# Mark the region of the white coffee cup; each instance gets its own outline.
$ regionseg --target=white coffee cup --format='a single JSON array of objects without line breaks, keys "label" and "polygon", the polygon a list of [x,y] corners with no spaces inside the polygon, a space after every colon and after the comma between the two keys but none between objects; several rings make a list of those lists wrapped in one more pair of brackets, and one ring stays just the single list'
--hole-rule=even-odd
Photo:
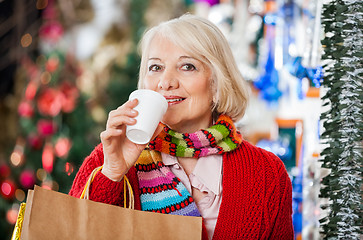
[{"label": "white coffee cup", "polygon": [[160,94],[154,91],[146,89],[139,89],[131,93],[128,100],[138,99],[138,105],[134,109],[138,111],[138,115],[135,117],[136,121],[137,121],[135,125],[127,125],[126,130],[126,135],[129,140],[137,144],[147,144],[151,139],[158,125],[166,111],[168,107],[168,104],[165,98]]}]

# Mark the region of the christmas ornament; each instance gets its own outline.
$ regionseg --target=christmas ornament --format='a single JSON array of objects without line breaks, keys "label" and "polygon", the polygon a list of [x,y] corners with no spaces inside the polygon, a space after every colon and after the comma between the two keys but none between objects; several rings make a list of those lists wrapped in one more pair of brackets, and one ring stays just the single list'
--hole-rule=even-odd
[{"label": "christmas ornament", "polygon": [[35,183],[35,176],[33,171],[31,170],[24,170],[20,175],[19,181],[23,188],[28,189],[33,187]]},{"label": "christmas ornament", "polygon": [[8,179],[7,179],[2,182],[1,181],[0,188],[0,192],[4,199],[10,200],[14,198],[16,187],[15,183],[12,180]]},{"label": "christmas ornament", "polygon": [[15,207],[11,208],[6,212],[6,219],[8,222],[9,223],[12,225],[14,225],[16,222],[18,214],[18,208],[13,208]]},{"label": "christmas ornament", "polygon": [[67,162],[64,167],[64,172],[69,176],[73,173],[74,169],[74,167],[72,163]]},{"label": "christmas ornament", "polygon": [[54,43],[58,42],[62,37],[64,34],[64,30],[62,24],[57,21],[53,21],[55,20],[44,23],[39,30],[39,37],[44,41],[46,41]]},{"label": "christmas ornament", "polygon": [[25,99],[28,100],[33,100],[37,92],[38,86],[35,81],[30,81],[27,86],[26,88],[25,95]]},{"label": "christmas ornament", "polygon": [[57,56],[53,56],[49,58],[46,63],[45,68],[47,71],[51,73],[56,71],[58,69],[59,63],[59,58]]},{"label": "christmas ornament", "polygon": [[45,137],[52,135],[57,131],[57,127],[53,120],[40,119],[37,124],[38,135],[39,134]]},{"label": "christmas ornament", "polygon": [[69,138],[63,137],[59,137],[57,141],[54,148],[55,152],[55,155],[60,158],[64,158],[67,157],[68,153],[71,148],[72,144]]},{"label": "christmas ornament", "polygon": [[53,171],[54,157],[53,147],[51,143],[46,143],[43,149],[42,158],[42,162],[43,168],[46,172],[50,173]]},{"label": "christmas ornament", "polygon": [[279,89],[278,87],[279,83],[279,74],[275,67],[274,66],[274,59],[272,51],[270,48],[268,58],[265,66],[265,70],[263,74],[254,82],[255,87],[260,90],[260,94],[261,98],[271,103],[272,102],[277,102],[280,97],[281,97],[282,93]]},{"label": "christmas ornament", "polygon": [[79,97],[79,90],[71,83],[67,81],[63,81],[60,87],[60,91],[62,94],[61,104],[62,106],[62,111],[66,113],[70,113],[71,112],[75,109],[78,97]]},{"label": "christmas ornament", "polygon": [[37,101],[37,106],[40,113],[45,116],[51,116],[53,117],[59,114],[62,108],[62,97],[61,93],[57,90],[50,88],[46,88],[41,91]]},{"label": "christmas ornament", "polygon": [[18,113],[21,117],[26,118],[31,118],[34,114],[34,110],[33,106],[30,102],[25,100],[20,103],[18,107]]}]

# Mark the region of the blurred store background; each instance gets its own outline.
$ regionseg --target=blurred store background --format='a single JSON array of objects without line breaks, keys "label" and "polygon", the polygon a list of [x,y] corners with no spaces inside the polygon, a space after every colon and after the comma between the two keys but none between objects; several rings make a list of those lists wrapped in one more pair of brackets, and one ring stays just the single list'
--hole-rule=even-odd
[{"label": "blurred store background", "polygon": [[229,41],[241,72],[250,85],[251,100],[246,116],[237,124],[245,139],[258,146],[273,152],[284,162],[293,183],[293,219],[296,239],[319,239],[319,220],[323,215],[320,205],[322,201],[319,197],[320,181],[325,172],[321,170],[319,159],[321,150],[320,139],[321,125],[319,118],[322,111],[321,95],[322,71],[321,59],[322,49],[320,41],[323,35],[320,19],[321,19],[322,0],[278,0],[274,1],[252,0],[101,0],[0,0],[0,209],[0,238],[9,240],[16,219],[20,203],[26,200],[27,191],[36,184],[49,189],[67,193],[78,169],[83,160],[99,141],[99,134],[104,127],[108,112],[125,102],[130,92],[136,89],[139,58],[137,51],[137,43],[146,28],[162,21],[190,12],[207,18],[219,26]]}]

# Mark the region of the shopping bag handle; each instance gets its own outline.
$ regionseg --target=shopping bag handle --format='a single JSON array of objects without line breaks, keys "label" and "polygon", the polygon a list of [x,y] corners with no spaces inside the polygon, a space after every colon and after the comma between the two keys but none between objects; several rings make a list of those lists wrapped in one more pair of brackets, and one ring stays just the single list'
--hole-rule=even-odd
[{"label": "shopping bag handle", "polygon": [[[125,174],[123,178],[124,184],[124,208],[128,207],[126,205],[127,197],[126,188],[129,195],[129,201],[128,208],[134,209],[134,196],[132,188],[128,178],[127,178]],[[95,168],[91,173],[81,194],[80,198],[89,200],[89,190],[90,186],[94,179],[97,173],[101,170],[102,170],[102,166]]]}]

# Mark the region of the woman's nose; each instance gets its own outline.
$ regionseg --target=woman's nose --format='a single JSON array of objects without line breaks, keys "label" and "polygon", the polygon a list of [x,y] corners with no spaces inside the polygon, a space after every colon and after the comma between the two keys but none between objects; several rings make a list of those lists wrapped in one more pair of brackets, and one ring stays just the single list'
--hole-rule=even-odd
[{"label": "woman's nose", "polygon": [[164,90],[169,90],[178,88],[178,85],[179,83],[177,79],[176,73],[171,70],[164,70],[161,76],[160,77],[158,85],[158,88]]}]

